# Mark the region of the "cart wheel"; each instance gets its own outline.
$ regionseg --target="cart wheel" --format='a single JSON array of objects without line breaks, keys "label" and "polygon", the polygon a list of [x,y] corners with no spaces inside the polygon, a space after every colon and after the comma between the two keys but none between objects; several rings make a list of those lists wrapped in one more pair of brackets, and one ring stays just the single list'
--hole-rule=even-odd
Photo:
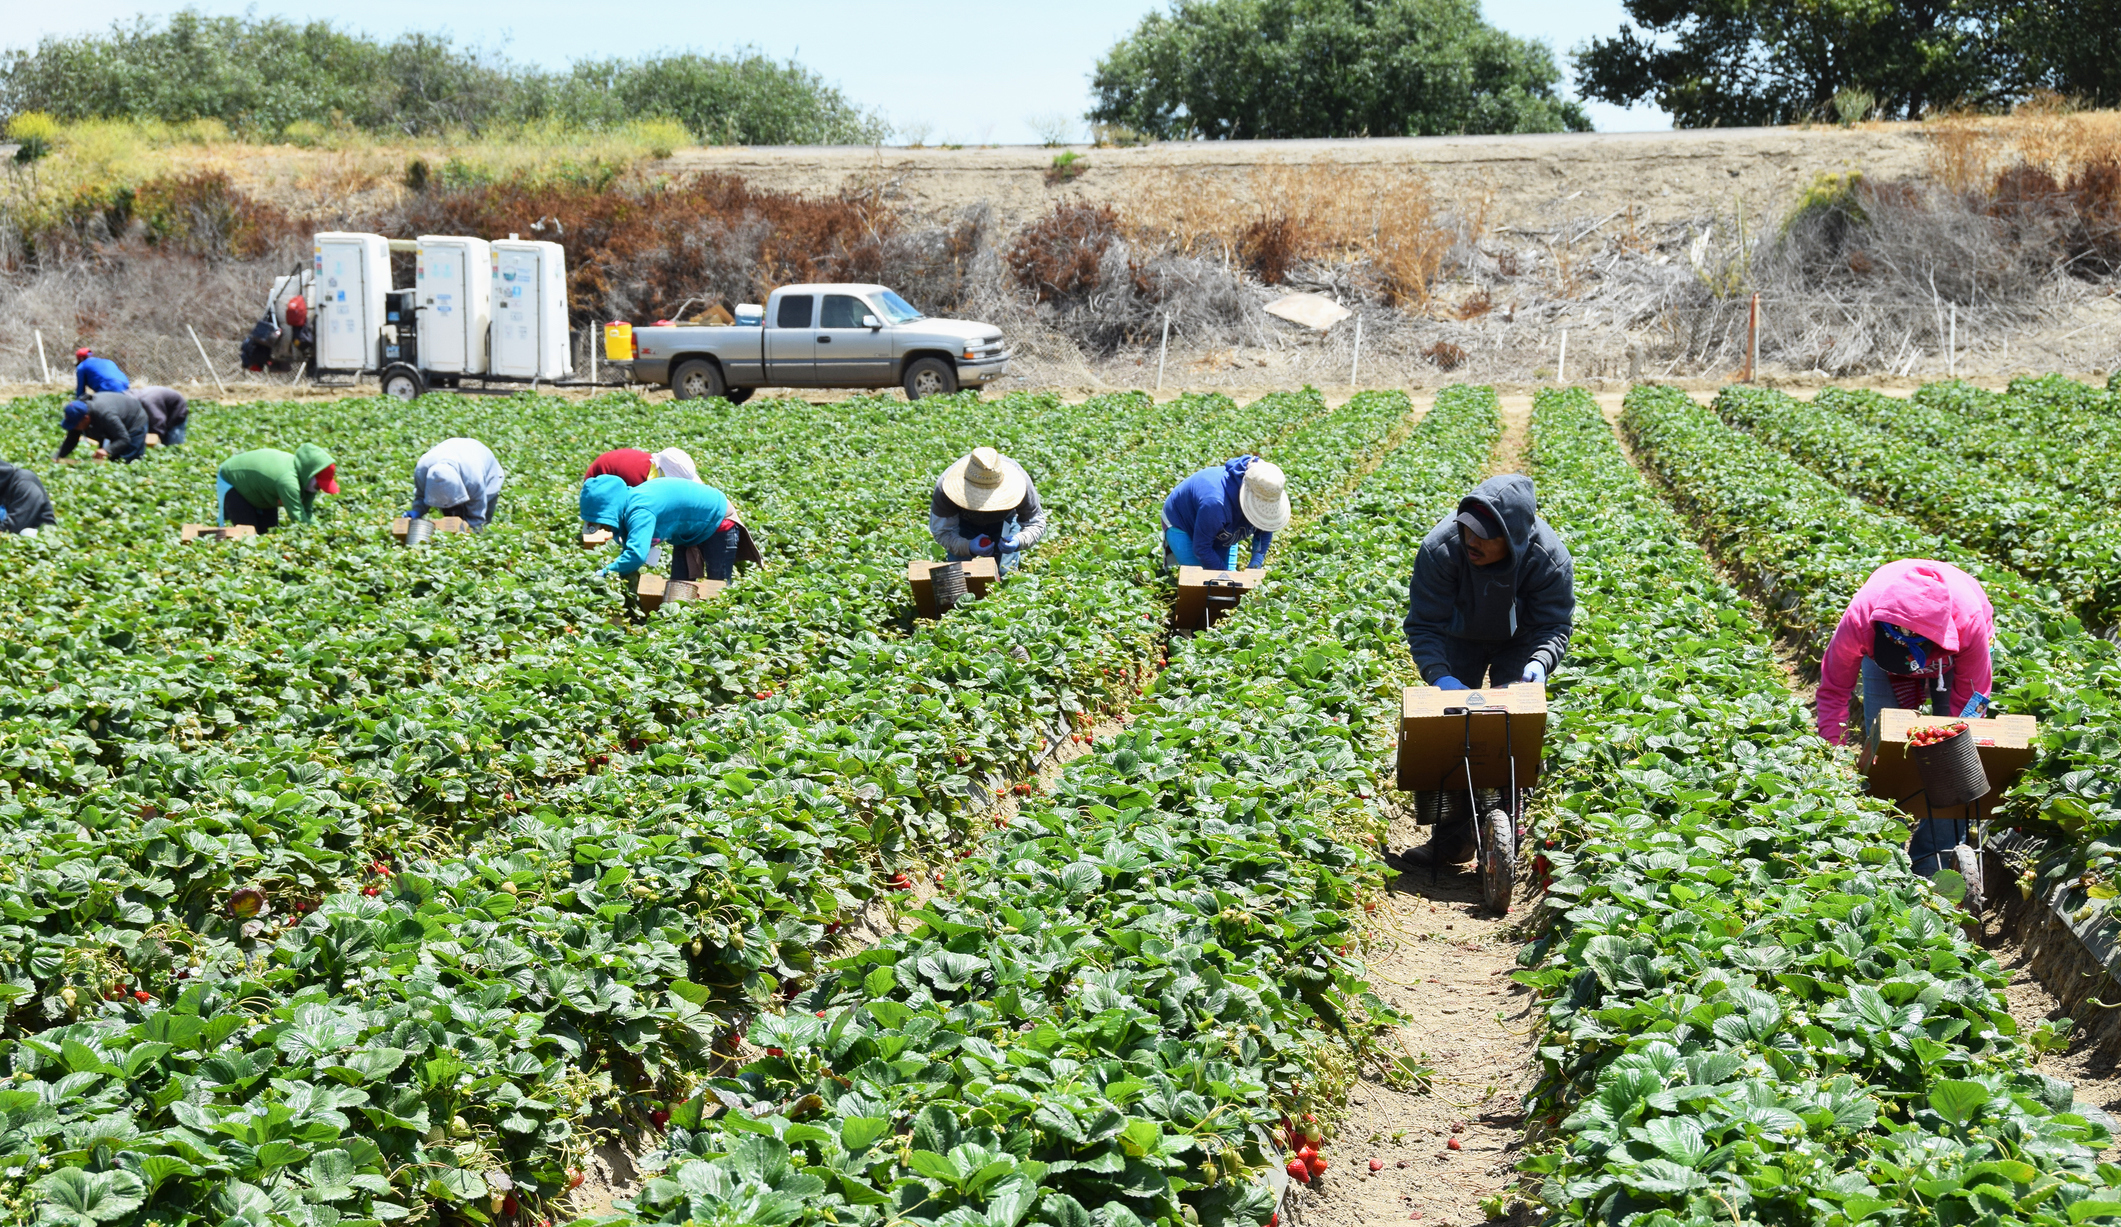
[{"label": "cart wheel", "polygon": [[1481,820],[1482,854],[1480,868],[1483,903],[1501,914],[1508,913],[1514,890],[1516,835],[1514,818],[1506,811],[1498,808],[1488,810]]},{"label": "cart wheel", "polygon": [[384,395],[403,401],[410,401],[425,393],[426,384],[419,370],[409,364],[395,363],[385,368],[380,375],[381,389]]}]

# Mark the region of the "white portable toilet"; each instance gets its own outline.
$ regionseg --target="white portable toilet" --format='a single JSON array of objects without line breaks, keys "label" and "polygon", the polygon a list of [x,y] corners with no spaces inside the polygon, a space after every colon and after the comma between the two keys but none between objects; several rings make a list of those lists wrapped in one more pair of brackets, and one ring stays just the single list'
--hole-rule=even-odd
[{"label": "white portable toilet", "polygon": [[421,236],[418,241],[415,287],[418,306],[417,333],[421,368],[430,372],[471,375],[486,373],[492,285],[489,244],[484,239],[455,236]]},{"label": "white portable toilet", "polygon": [[510,239],[493,241],[490,248],[492,311],[490,372],[498,377],[557,381],[572,374],[564,253],[558,242]]},{"label": "white portable toilet", "polygon": [[316,368],[321,371],[364,371],[376,369],[378,344],[385,319],[385,300],[391,285],[388,242],[381,235],[346,232],[322,232],[313,237],[314,296],[311,305],[316,341]]}]

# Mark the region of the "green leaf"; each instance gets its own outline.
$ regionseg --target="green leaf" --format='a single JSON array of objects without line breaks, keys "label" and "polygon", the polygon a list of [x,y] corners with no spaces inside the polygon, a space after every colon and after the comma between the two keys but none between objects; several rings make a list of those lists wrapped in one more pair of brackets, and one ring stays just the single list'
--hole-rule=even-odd
[{"label": "green leaf", "polygon": [[1963,1127],[1977,1117],[1992,1097],[1989,1089],[1979,1083],[1960,1080],[1946,1080],[1937,1084],[1929,1093],[1928,1100],[1931,1107],[1954,1125]]}]

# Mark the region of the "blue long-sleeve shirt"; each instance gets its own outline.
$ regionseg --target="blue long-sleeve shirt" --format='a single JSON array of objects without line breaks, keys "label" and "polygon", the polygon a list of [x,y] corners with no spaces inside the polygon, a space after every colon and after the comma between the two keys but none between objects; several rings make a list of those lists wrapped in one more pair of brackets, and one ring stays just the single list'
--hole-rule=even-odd
[{"label": "blue long-sleeve shirt", "polygon": [[1232,545],[1251,537],[1250,568],[1262,567],[1273,533],[1260,531],[1244,517],[1238,496],[1253,456],[1242,456],[1200,471],[1187,478],[1164,500],[1163,523],[1189,535],[1196,558],[1203,560],[1226,558]]},{"label": "blue long-sleeve shirt", "polygon": [[603,475],[585,481],[580,496],[580,515],[584,523],[609,526],[624,543],[620,555],[600,570],[628,576],[638,573],[646,565],[651,544],[659,539],[679,547],[705,544],[730,516],[730,502],[722,492],[698,482],[667,478],[653,479],[629,488],[619,476]]},{"label": "blue long-sleeve shirt", "polygon": [[102,357],[92,356],[77,363],[77,381],[75,399],[83,399],[89,391],[125,392],[130,390],[130,379],[112,360]]}]

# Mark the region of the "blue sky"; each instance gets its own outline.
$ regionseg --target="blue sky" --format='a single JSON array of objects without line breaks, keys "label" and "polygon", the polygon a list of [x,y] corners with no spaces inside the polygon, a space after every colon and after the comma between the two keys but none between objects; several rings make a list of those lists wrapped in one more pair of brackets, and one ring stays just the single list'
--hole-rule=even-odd
[{"label": "blue sky", "polygon": [[[902,128],[927,124],[930,142],[1019,143],[1033,140],[1034,116],[1079,116],[1089,105],[1088,76],[1097,58],[1163,0],[1045,0],[793,0],[635,0],[609,6],[542,0],[478,3],[473,0],[367,0],[359,5],[322,7],[285,0],[199,0],[191,6],[212,13],[254,12],[297,20],[323,18],[382,37],[413,29],[448,33],[461,42],[500,46],[516,60],[556,67],[583,56],[636,56],[674,50],[717,51],[751,45],[777,57],[799,59]],[[1563,55],[1591,37],[1616,32],[1624,16],[1620,0],[1483,0],[1488,20],[1517,35],[1546,41]],[[0,45],[24,47],[44,35],[89,32],[142,12],[163,13],[182,6],[143,9],[138,0],[69,0],[65,5],[15,2]],[[1670,120],[1660,111],[1594,105],[1589,109],[1600,131],[1668,129]]]}]

